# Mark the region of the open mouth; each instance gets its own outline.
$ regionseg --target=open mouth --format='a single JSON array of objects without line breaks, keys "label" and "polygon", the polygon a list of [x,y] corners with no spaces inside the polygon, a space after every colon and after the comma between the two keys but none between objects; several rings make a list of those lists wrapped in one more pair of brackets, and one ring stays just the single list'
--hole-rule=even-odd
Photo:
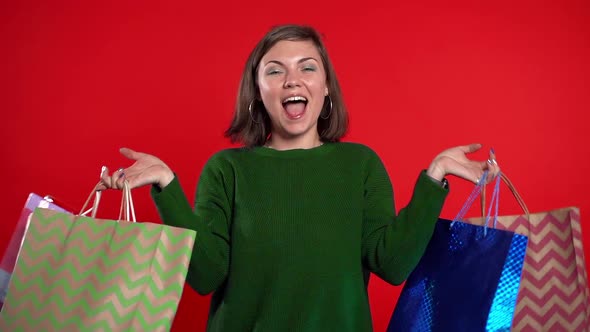
[{"label": "open mouth", "polygon": [[306,108],[308,102],[306,98],[302,96],[293,96],[283,100],[282,103],[284,109],[289,119],[295,120],[300,118],[304,115]]}]

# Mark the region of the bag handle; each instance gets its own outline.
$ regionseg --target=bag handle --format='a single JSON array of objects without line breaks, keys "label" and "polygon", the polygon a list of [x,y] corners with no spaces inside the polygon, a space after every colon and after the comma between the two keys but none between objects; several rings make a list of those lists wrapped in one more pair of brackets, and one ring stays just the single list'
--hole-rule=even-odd
[{"label": "bag handle", "polygon": [[[485,188],[488,171],[486,170],[465,202],[462,207],[453,220],[450,224],[450,228],[454,226],[456,222],[462,220],[473,204],[476,198],[481,194],[483,189]],[[501,177],[497,176],[495,181],[494,190],[492,194],[492,198],[489,209],[487,215],[484,213],[485,220],[484,229],[484,236],[487,235],[487,229],[489,224],[489,220],[492,213],[492,207],[494,207],[494,229],[496,226],[498,214],[499,197],[500,187],[500,178]]]},{"label": "bag handle", "polygon": [[[92,191],[91,193],[83,205],[80,211],[79,215],[82,216],[87,216],[89,212],[90,214],[91,212],[91,218],[95,218],[98,208],[99,203],[102,195],[102,191],[97,189],[100,182],[99,182]],[[89,203],[93,195],[94,195],[94,197],[93,204],[91,208],[87,210],[85,210]]]},{"label": "bag handle", "polygon": [[124,180],[124,185],[120,211],[119,216],[119,220],[121,220],[121,216],[124,212],[125,220],[129,221],[136,222],[136,218],[135,214],[133,201],[129,184],[127,180]]},{"label": "bag handle", "polygon": [[496,228],[498,216],[499,195],[500,189],[500,181],[504,182],[510,190],[524,212],[529,223],[530,228],[530,213],[524,201],[516,189],[513,184],[505,174],[501,172],[497,175],[495,180],[494,191],[493,191],[489,209],[487,215],[485,212],[485,189],[486,185],[485,181],[489,172],[486,170],[483,175],[457,215],[451,223],[451,227],[458,221],[462,220],[466,213],[472,205],[476,197],[480,194],[481,200],[481,213],[483,218],[485,218],[484,231],[484,237],[486,234],[493,206],[495,207],[494,216],[494,228]]},{"label": "bag handle", "polygon": [[[525,213],[527,217],[530,221],[528,209],[522,198],[516,190],[514,186],[507,176],[501,172],[495,177],[495,183],[489,208],[487,214],[485,211],[485,194],[486,182],[488,171],[484,171],[483,175],[457,215],[451,223],[451,227],[458,221],[462,220],[478,195],[481,195],[481,212],[484,219],[484,237],[487,233],[487,229],[489,226],[490,217],[491,219],[493,215],[493,228],[496,228],[499,214],[499,204],[500,182],[504,182],[509,188]],[[492,216],[492,207],[494,209],[494,213]]]},{"label": "bag handle", "polygon": [[[526,215],[526,219],[530,221],[530,214],[528,208],[520,195],[513,184],[505,174],[501,172],[498,177],[502,180],[510,190],[523,211]],[[481,209],[482,217],[485,217],[485,207],[486,203],[485,190],[485,186],[483,186],[481,196]]]},{"label": "bag handle", "polygon": [[[135,214],[133,201],[129,184],[125,179],[124,184],[122,191],[122,196],[121,203],[118,220],[130,221],[131,222],[136,222],[136,218]],[[79,216],[85,216],[91,212],[91,218],[96,218],[97,211],[102,194],[102,190],[99,189],[102,183],[103,182],[99,182],[94,188],[87,199],[80,211]],[[94,195],[93,203],[91,209],[85,210],[90,202],[90,201]]]}]

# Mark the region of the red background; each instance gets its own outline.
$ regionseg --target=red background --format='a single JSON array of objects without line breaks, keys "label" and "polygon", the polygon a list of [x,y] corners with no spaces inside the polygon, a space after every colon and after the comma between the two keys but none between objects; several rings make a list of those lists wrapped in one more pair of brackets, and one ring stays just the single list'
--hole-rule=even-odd
[{"label": "red background", "polygon": [[[384,161],[393,181],[397,209],[407,204],[417,175],[441,149],[470,142],[482,142],[486,149],[473,156],[482,159],[492,146],[505,173],[512,179],[532,212],[573,205],[581,208],[586,257],[590,257],[590,228],[588,224],[590,173],[588,121],[585,114],[590,108],[590,10],[588,1],[534,2],[455,2],[433,5],[371,0],[346,7],[340,2],[273,2],[265,0],[256,2],[110,2],[91,4],[87,2],[7,1],[0,3],[0,102],[3,124],[0,134],[3,220],[0,226],[0,255],[8,241],[28,193],[50,194],[78,210],[98,179],[102,164],[114,169],[130,164],[117,153],[123,145],[159,156],[175,169],[191,201],[201,168],[211,153],[231,145],[221,136],[231,117],[240,75],[249,51],[270,27],[282,23],[310,23],[322,32],[339,77],[352,120],[347,140],[365,143],[377,151]],[[199,296],[187,286],[176,317],[175,330],[204,330],[209,298]],[[384,330],[401,288],[388,285],[374,277],[369,288],[376,332]],[[451,177],[452,190],[441,216],[452,219],[473,187],[467,183]],[[160,222],[146,187],[133,192],[139,220]],[[120,195],[109,191],[99,216],[116,219]],[[502,192],[501,214],[515,214],[521,212],[507,190]]]}]

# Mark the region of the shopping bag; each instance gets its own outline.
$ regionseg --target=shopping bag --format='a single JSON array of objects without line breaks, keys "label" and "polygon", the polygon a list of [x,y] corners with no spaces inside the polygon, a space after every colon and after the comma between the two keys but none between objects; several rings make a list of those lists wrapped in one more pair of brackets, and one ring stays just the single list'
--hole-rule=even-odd
[{"label": "shopping bag", "polygon": [[481,226],[465,223],[460,221],[484,186],[483,182],[478,184],[454,220],[438,219],[433,235],[421,260],[405,282],[388,326],[388,332],[455,331],[509,331],[512,322],[526,249],[527,237],[513,232],[497,229],[492,226],[498,210],[499,190],[499,179],[498,177],[492,198],[492,203],[496,203],[493,216],[491,203],[486,225]]},{"label": "shopping bag", "polygon": [[121,210],[124,214],[124,221],[96,219],[96,200],[90,217],[80,215],[76,216],[41,208],[34,211],[14,270],[4,308],[0,315],[0,331],[169,331],[182,293],[196,233],[190,230],[153,223],[136,223],[130,191],[126,183]]},{"label": "shopping bag", "polygon": [[43,197],[35,193],[30,193],[26,201],[23,209],[18,220],[14,231],[0,263],[0,310],[2,309],[4,300],[5,300],[8,288],[8,284],[12,274],[28,223],[29,217],[35,208],[41,207],[66,213],[72,213],[54,202],[52,198],[48,196]]},{"label": "shopping bag", "polygon": [[[590,332],[590,298],[587,272],[584,255],[579,207],[565,207],[537,213],[529,213],[525,205],[525,215],[498,216],[498,228],[526,235],[529,239],[522,277],[513,324],[513,331],[533,331],[538,332],[551,331]],[[466,218],[466,222],[480,225],[485,221],[481,218]],[[505,184],[511,181],[507,178],[503,177]],[[482,206],[486,205],[483,198]]]}]

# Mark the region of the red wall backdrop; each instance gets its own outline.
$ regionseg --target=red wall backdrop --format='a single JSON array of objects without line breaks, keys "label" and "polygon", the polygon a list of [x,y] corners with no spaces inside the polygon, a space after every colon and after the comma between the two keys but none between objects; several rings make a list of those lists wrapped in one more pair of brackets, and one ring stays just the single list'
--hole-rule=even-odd
[{"label": "red wall backdrop", "polygon": [[[78,210],[97,180],[102,164],[115,169],[129,164],[118,153],[118,147],[126,146],[158,155],[175,169],[188,196],[192,199],[201,168],[211,153],[231,145],[221,136],[231,117],[240,74],[249,51],[271,26],[282,23],[301,23],[315,25],[323,34],[340,79],[352,119],[348,140],[364,143],[375,149],[385,162],[394,186],[398,210],[408,202],[416,176],[442,148],[478,141],[495,150],[502,168],[511,178],[533,212],[574,205],[581,208],[586,257],[590,258],[590,204],[587,191],[590,186],[589,131],[585,113],[590,109],[590,10],[588,1],[562,1],[557,4],[513,2],[454,2],[443,5],[368,0],[348,8],[339,2],[263,2],[139,2],[17,1],[0,3],[0,107],[3,125],[0,134],[3,218],[0,227],[0,255],[8,241],[29,191],[55,196]],[[186,287],[174,325],[176,331],[204,331],[209,300]],[[384,330],[400,290],[373,277],[369,290],[376,331]],[[451,177],[452,190],[441,216],[453,218],[472,186]],[[136,212],[140,220],[160,222],[146,187],[135,191]],[[107,193],[100,215],[106,218],[117,218],[119,192]],[[506,190],[502,197],[501,214],[512,214],[521,212]]]}]

